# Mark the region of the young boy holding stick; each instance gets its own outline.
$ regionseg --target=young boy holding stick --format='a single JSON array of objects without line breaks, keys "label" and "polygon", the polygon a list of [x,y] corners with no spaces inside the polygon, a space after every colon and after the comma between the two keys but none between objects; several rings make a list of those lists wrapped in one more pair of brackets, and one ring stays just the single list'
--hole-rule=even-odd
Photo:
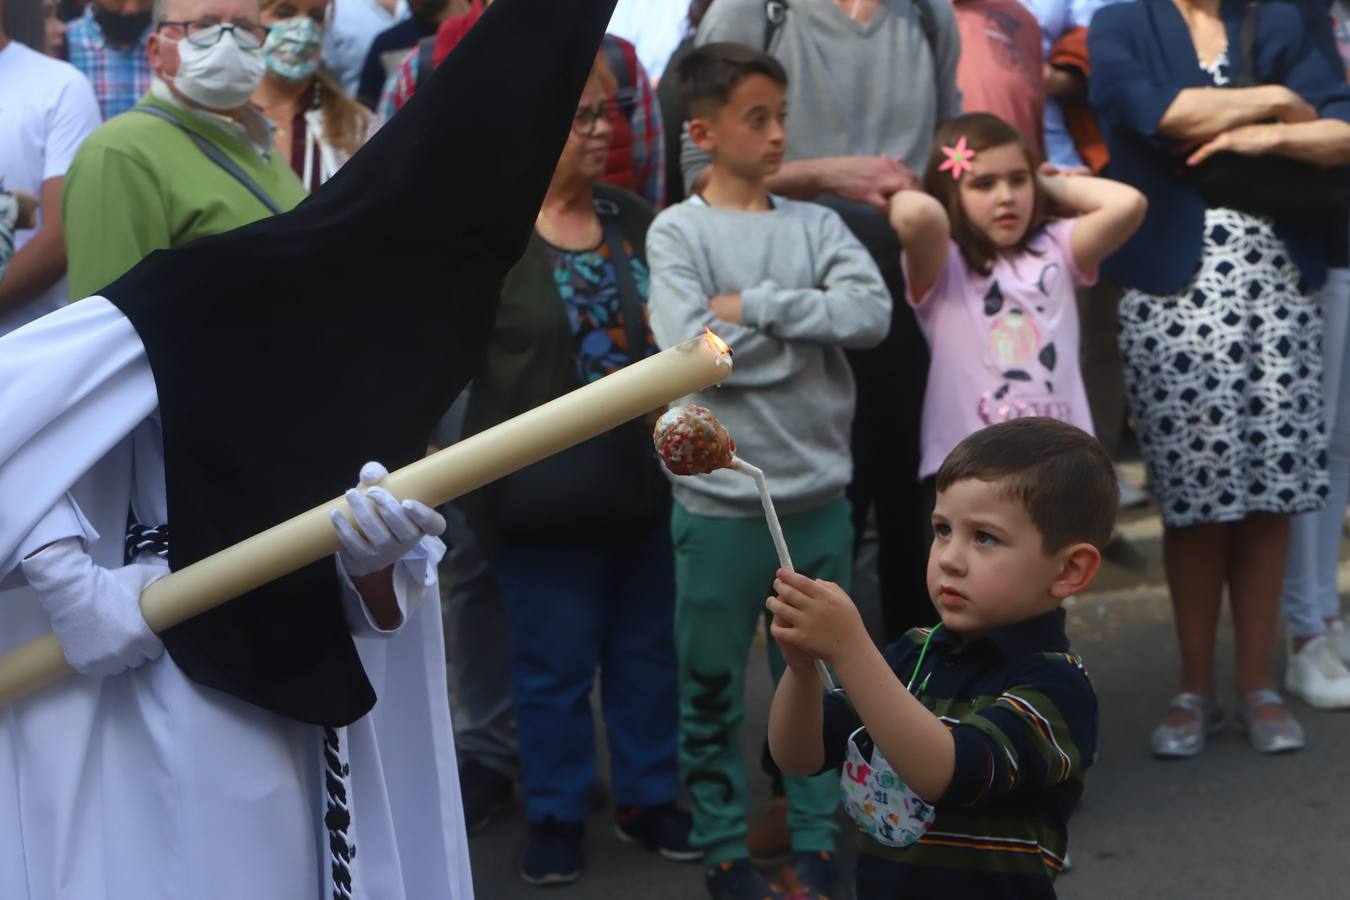
[{"label": "young boy holding stick", "polygon": [[[851,477],[850,436],[855,389],[843,349],[879,344],[890,325],[890,298],[871,258],[830,209],[770,195],[764,184],[783,161],[786,75],[774,58],[739,45],[711,44],[694,51],[678,69],[693,141],[713,156],[705,190],[659,215],[647,234],[651,328],[662,348],[681,342],[710,326],[735,349],[737,368],[719,389],[684,401],[713,407],[735,438],[744,458],[764,467],[794,564],[808,576],[849,582],[853,537],[845,489]],[[703,477],[675,480],[672,530],[676,554],[677,601],[675,623],[680,695],[680,759],[694,820],[692,843],[705,850],[708,892],[718,899],[781,897],[750,864],[747,846],[745,765],[738,744],[747,653],[763,613],[762,600],[779,564],[753,480],[726,468]],[[789,878],[798,896],[828,896],[832,886],[837,785],[833,775],[786,778],[794,857]],[[783,659],[771,645],[770,664],[774,678],[783,672]]]},{"label": "young boy holding stick", "polygon": [[[943,622],[931,629],[913,629],[883,652],[874,648],[848,595],[838,585],[781,572],[766,606],[775,618],[771,630],[790,667],[777,687],[768,724],[771,750],[782,771],[803,774],[843,768],[840,787],[848,813],[859,827],[858,900],[963,897],[1050,898],[1067,850],[1066,820],[1081,795],[1083,774],[1095,758],[1098,702],[1081,660],[1068,648],[1061,602],[1086,588],[1099,569],[1101,548],[1111,534],[1118,500],[1112,462],[1096,439],[1069,424],[1039,417],[1017,419],[976,431],[958,444],[938,472],[927,588]],[[834,671],[843,690],[824,697],[812,659],[821,657]]]}]

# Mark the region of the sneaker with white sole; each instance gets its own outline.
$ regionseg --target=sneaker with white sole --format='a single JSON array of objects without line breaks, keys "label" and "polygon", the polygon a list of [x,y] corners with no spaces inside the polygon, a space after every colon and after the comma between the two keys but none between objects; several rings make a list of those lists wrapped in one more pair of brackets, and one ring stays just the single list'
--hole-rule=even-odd
[{"label": "sneaker with white sole", "polygon": [[621,841],[640,844],[668,859],[680,862],[702,860],[703,851],[691,845],[692,818],[689,812],[671,803],[651,806],[615,807],[615,833]]},{"label": "sneaker with white sole", "polygon": [[1333,620],[1328,626],[1327,636],[1342,661],[1350,665],[1350,628],[1343,617]]},{"label": "sneaker with white sole", "polygon": [[570,884],[580,877],[583,865],[582,847],[584,835],[584,822],[562,821],[550,816],[541,820],[529,822],[527,837],[520,874],[525,883],[537,886]]},{"label": "sneaker with white sole", "polygon": [[1286,662],[1285,685],[1286,691],[1312,707],[1320,709],[1350,709],[1350,671],[1342,660],[1328,635],[1320,635],[1308,641],[1298,652],[1291,652]]},{"label": "sneaker with white sole", "polygon": [[1122,476],[1117,468],[1118,491],[1119,495],[1118,505],[1120,509],[1128,509],[1145,505],[1150,501],[1150,494],[1146,488],[1139,487],[1129,482]]}]

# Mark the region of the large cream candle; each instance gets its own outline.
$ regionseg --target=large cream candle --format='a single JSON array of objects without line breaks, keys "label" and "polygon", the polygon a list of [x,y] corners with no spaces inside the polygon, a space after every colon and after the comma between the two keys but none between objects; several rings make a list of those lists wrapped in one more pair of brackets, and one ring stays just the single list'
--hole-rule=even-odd
[{"label": "large cream candle", "polygon": [[[415,498],[433,507],[463,495],[540,460],[681,398],[721,382],[731,373],[731,354],[726,345],[710,332],[627,367],[394,472],[381,483],[398,499]],[[160,632],[339,550],[338,538],[327,516],[334,507],[351,516],[344,499],[338,497],[155,582],[141,596],[142,612],[153,631]],[[0,704],[7,703],[72,672],[54,635],[47,634],[0,657]]]}]

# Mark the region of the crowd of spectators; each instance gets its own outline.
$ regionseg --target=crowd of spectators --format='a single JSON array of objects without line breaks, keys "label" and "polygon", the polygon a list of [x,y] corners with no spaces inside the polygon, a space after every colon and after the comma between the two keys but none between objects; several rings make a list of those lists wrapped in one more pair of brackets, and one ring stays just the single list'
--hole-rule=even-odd
[{"label": "crowd of spectators", "polygon": [[[766,474],[801,572],[849,587],[864,543],[874,550],[883,644],[937,621],[927,583],[934,480],[944,456],[969,433],[1016,416],[1054,416],[1094,434],[1112,458],[1137,443],[1158,514],[1178,640],[1178,692],[1149,740],[1157,757],[1194,757],[1229,719],[1216,677],[1215,640],[1225,595],[1234,615],[1237,681],[1231,716],[1261,753],[1300,749],[1306,736],[1281,694],[1273,663],[1284,618],[1284,690],[1316,709],[1350,709],[1350,632],[1337,589],[1338,551],[1350,488],[1350,4],[1337,0],[619,0],[527,251],[507,280],[483,371],[427,443],[443,447],[711,327],[736,348],[736,372],[712,403]],[[480,829],[522,787],[530,832],[521,875],[537,885],[575,880],[597,769],[589,696],[599,671],[618,833],[675,859],[705,859],[714,897],[760,896],[765,886],[732,870],[745,860],[791,854],[784,875],[806,897],[832,890],[838,775],[783,776],[764,747],[762,766],[777,799],[765,818],[749,822],[739,734],[749,641],[765,627],[775,561],[752,488],[731,476],[667,484],[639,421],[497,483],[447,509],[446,611],[467,824]],[[293,208],[338,172],[472,31],[492,0],[0,0],[0,335],[101,289],[151,254]],[[1150,502],[1139,486],[1120,482],[1122,507]],[[1133,550],[1117,535],[1105,555],[1129,562]],[[785,664],[770,640],[774,680]],[[492,140],[465,122],[465,140]]]}]

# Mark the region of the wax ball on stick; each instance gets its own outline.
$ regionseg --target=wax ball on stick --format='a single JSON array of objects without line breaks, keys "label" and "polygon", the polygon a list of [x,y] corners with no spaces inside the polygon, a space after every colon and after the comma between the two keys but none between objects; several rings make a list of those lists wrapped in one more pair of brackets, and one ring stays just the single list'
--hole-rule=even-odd
[{"label": "wax ball on stick", "polygon": [[706,408],[695,405],[673,407],[659,418],[654,429],[654,445],[665,464],[673,473],[684,476],[709,473],[717,469],[733,467],[735,444],[724,427]]}]

